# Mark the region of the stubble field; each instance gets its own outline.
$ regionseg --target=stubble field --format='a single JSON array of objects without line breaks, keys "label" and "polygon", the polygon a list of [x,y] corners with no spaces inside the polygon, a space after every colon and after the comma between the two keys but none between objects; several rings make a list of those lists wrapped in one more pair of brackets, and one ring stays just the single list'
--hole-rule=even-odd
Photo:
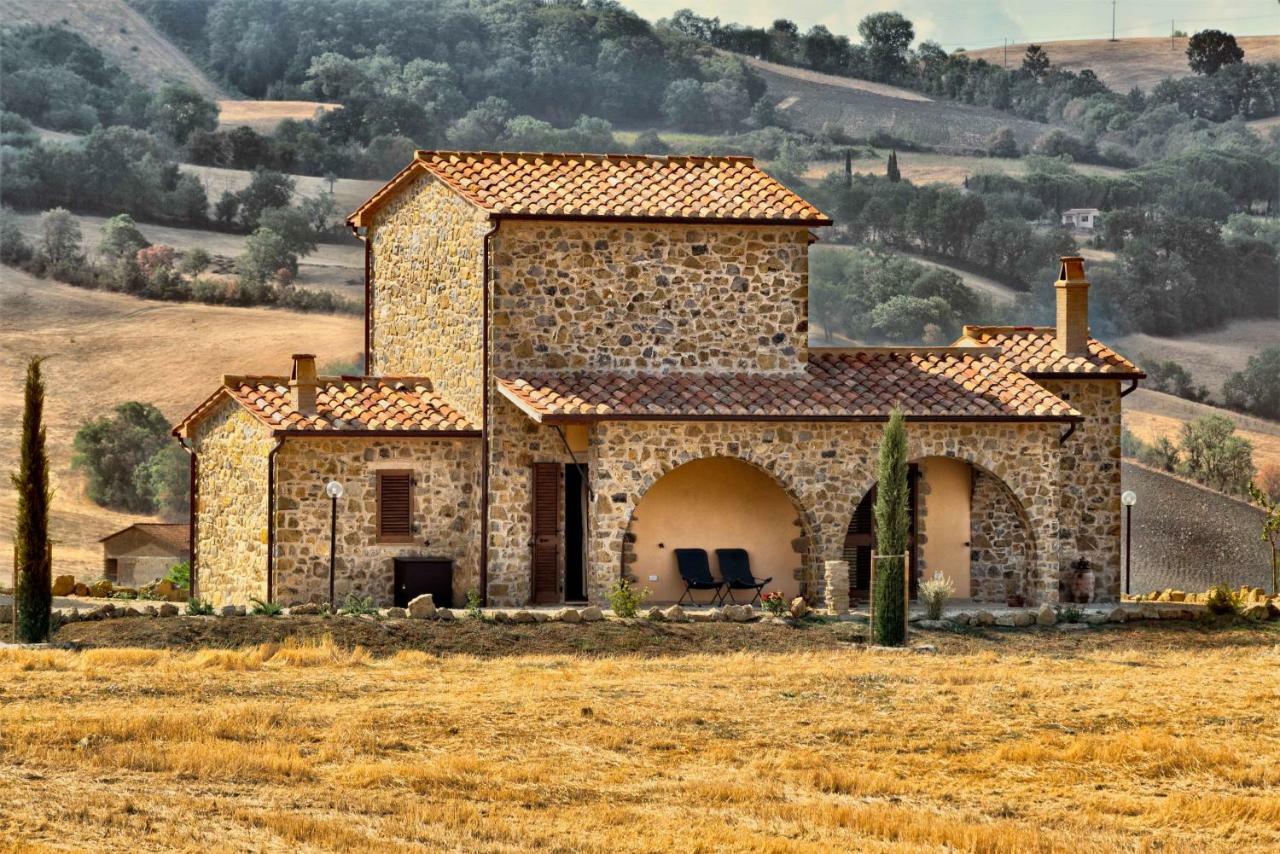
[{"label": "stubble field", "polygon": [[[1094,630],[1086,637],[1053,631],[971,637],[935,633],[938,654],[872,652],[833,639],[821,648],[783,651],[766,641],[758,652],[574,656],[530,651],[486,658],[404,650],[382,658],[312,640],[232,650],[0,651],[0,834],[35,848],[320,850],[377,847],[481,851],[552,850],[1171,851],[1258,850],[1280,846],[1279,648],[1275,631],[1159,627]],[[762,635],[794,629],[761,626]]]}]

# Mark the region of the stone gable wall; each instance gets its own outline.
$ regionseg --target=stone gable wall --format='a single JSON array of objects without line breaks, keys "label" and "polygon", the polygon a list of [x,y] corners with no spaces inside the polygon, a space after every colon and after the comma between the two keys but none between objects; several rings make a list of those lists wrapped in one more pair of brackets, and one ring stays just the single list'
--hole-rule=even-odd
[{"label": "stone gable wall", "polygon": [[[587,572],[589,597],[599,603],[624,570],[627,533],[634,506],[659,477],[687,461],[721,455],[743,460],[770,474],[793,500],[801,526],[808,576],[804,594],[816,602],[821,596],[822,560],[839,560],[851,514],[874,480],[874,462],[883,425],[874,423],[627,422],[594,424],[586,457],[592,494]],[[997,475],[1023,506],[1038,547],[1032,580],[1036,601],[1058,601],[1058,486],[1061,473],[1057,441],[1061,424],[907,424],[911,457],[947,456],[970,461]],[[528,601],[530,575],[529,518],[532,504],[529,472],[534,461],[567,461],[569,457],[552,428],[533,424],[509,403],[496,407],[491,498],[490,596],[496,604],[523,604]]]},{"label": "stone gable wall", "polygon": [[436,391],[478,426],[481,422],[483,338],[483,234],[489,229],[488,216],[453,193],[432,176],[422,176],[376,213],[368,237],[372,247],[372,356],[370,374],[431,377]]},{"label": "stone gable wall", "polygon": [[[381,606],[393,603],[394,556],[444,557],[454,560],[454,605],[462,606],[468,591],[479,587],[480,495],[480,441],[475,439],[336,437],[286,440],[277,457],[275,599],[283,604],[328,600],[329,545],[331,504],[323,485],[333,478],[344,484],[345,492],[338,502],[335,590],[339,604],[349,593],[373,598]],[[413,470],[414,542],[376,543],[377,519],[376,477],[378,469]]]},{"label": "stone gable wall", "polygon": [[614,369],[634,371],[794,371],[807,359],[807,230],[790,226],[762,226],[510,221],[504,221],[493,240],[492,360],[498,376],[516,369]]},{"label": "stone gable wall", "polygon": [[247,603],[251,597],[266,598],[268,455],[275,443],[268,428],[232,401],[227,401],[198,425],[191,442],[198,456],[198,488],[196,510],[196,551],[198,596],[216,605]]},{"label": "stone gable wall", "polygon": [[1087,558],[1095,573],[1094,601],[1118,600],[1121,590],[1121,455],[1120,450],[1121,420],[1120,382],[1115,380],[1045,380],[1040,383],[1079,410],[1086,418],[1064,445],[1062,459],[1062,491],[1063,547],[1060,554],[1064,596],[1073,575],[1071,564],[1079,557]]}]

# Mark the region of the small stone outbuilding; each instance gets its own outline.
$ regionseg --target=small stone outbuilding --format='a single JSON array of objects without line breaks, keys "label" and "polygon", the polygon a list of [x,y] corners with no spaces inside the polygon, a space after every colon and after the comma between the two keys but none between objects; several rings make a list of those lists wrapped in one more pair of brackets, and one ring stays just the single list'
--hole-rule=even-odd
[{"label": "small stone outbuilding", "polygon": [[188,523],[136,523],[100,539],[103,549],[103,576],[118,586],[137,587],[165,577],[173,566],[190,560],[190,527]]},{"label": "small stone outbuilding", "polygon": [[316,377],[313,357],[298,355],[288,376],[230,377],[175,430],[194,460],[195,592],[219,605],[266,597],[286,603],[326,599],[348,594],[395,602],[413,585],[448,583],[455,603],[472,591],[494,606],[604,600],[622,577],[669,601],[681,592],[675,549],[704,548],[716,569],[716,549],[744,549],[770,590],[826,599],[828,561],[850,564],[833,602],[865,597],[876,541],[871,517],[877,448],[884,423],[895,406],[905,412],[912,458],[910,583],[943,571],[962,596],[988,602],[1056,602],[1081,595],[1075,566],[1089,562],[1093,599],[1118,599],[1120,571],[1119,492],[1120,396],[1143,376],[1136,366],[1088,334],[1088,284],[1080,258],[1064,258],[1057,286],[1058,320],[1053,327],[970,327],[952,347],[819,348],[809,345],[808,251],[828,217],[744,158],[424,152],[347,220],[366,246],[366,377]]}]

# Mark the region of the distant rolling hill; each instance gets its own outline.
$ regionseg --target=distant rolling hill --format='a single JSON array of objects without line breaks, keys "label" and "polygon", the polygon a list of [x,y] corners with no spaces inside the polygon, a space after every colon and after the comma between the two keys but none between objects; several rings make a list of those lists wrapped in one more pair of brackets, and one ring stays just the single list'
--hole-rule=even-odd
[{"label": "distant rolling hill", "polygon": [[[101,570],[100,536],[145,518],[98,507],[84,496],[84,477],[71,467],[73,433],[86,419],[109,413],[116,404],[131,400],[155,403],[169,419],[177,421],[215,389],[223,373],[282,373],[288,370],[290,353],[314,352],[322,362],[347,361],[362,348],[360,317],[297,313],[263,308],[225,307],[143,300],[122,294],[85,290],[32,276],[10,267],[0,267],[0,473],[16,469],[23,370],[30,355],[45,356],[47,430],[55,494],[52,506],[55,571],[96,578]],[[0,554],[11,555],[16,493],[7,488],[0,490]],[[0,584],[7,583],[11,561],[0,561]]]},{"label": "distant rolling hill", "polygon": [[63,25],[81,35],[139,82],[152,85],[168,82],[186,82],[211,99],[223,98],[224,92],[198,68],[184,53],[123,0],[0,0],[0,23],[7,25],[36,24]]},{"label": "distant rolling hill", "polygon": [[[1186,58],[1187,38],[1148,37],[1144,38],[1123,38],[1114,42],[1104,39],[1038,42],[1045,49],[1054,65],[1075,72],[1088,67],[1113,90],[1124,93],[1135,86],[1148,91],[1156,84],[1169,77],[1183,77],[1191,74]],[[1245,52],[1245,60],[1251,62],[1280,62],[1280,36],[1267,36],[1237,36],[1237,43]],[[1007,53],[1003,46],[964,51],[968,56],[1001,65]],[[1011,68],[1019,66],[1028,44],[1012,44],[1007,47],[1008,64]]]},{"label": "distant rolling hill", "polygon": [[1022,146],[1028,146],[1050,129],[1050,125],[1026,120],[988,108],[971,106],[945,100],[931,100],[908,90],[754,60],[746,59],[767,82],[769,94],[788,125],[816,133],[830,123],[853,137],[866,137],[878,130],[947,153],[962,153],[985,149],[992,134],[1001,127],[1010,127]]}]

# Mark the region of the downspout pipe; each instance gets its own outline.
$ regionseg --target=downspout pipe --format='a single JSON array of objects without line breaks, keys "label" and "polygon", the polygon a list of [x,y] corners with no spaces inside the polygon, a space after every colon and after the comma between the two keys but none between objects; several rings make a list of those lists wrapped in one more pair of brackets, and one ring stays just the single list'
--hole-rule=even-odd
[{"label": "downspout pipe", "polygon": [[482,385],[481,438],[481,533],[479,579],[481,603],[488,606],[489,519],[490,451],[491,394],[490,383],[490,310],[491,293],[490,282],[492,237],[497,233],[500,223],[499,218],[491,217],[491,227],[484,233],[482,258]]},{"label": "downspout pipe", "polygon": [[189,531],[188,540],[190,597],[193,599],[198,597],[198,568],[196,547],[197,537],[198,459],[196,451],[189,443],[185,437],[178,436],[178,442],[189,455]]},{"label": "downspout pipe", "polygon": [[356,230],[358,238],[362,241],[364,250],[364,363],[362,374],[371,376],[372,307],[373,294],[372,281],[373,264],[371,243],[367,228],[362,227]]},{"label": "downspout pipe", "polygon": [[1137,389],[1139,385],[1139,378],[1133,378],[1130,385],[1127,389],[1123,389],[1120,393],[1120,399],[1125,397]]},{"label": "downspout pipe", "polygon": [[267,502],[267,555],[266,578],[266,600],[269,604],[274,601],[274,572],[275,522],[274,516],[276,504],[276,457],[284,442],[284,436],[278,436],[267,457],[268,469]]},{"label": "downspout pipe", "polygon": [[1069,438],[1073,435],[1077,428],[1078,424],[1072,421],[1066,431],[1060,435],[1058,442],[1060,446],[1064,445]]}]

